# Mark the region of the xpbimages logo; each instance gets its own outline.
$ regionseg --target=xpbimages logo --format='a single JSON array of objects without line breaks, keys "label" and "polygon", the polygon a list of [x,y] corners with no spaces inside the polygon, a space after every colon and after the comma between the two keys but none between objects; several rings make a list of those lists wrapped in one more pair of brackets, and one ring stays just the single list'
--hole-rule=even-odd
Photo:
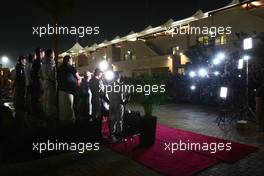
[{"label": "xpbimages logo", "polygon": [[42,153],[46,151],[71,151],[71,152],[75,151],[79,153],[80,154],[84,153],[86,151],[96,151],[100,150],[100,145],[99,143],[83,142],[76,143],[74,142],[66,143],[68,142],[59,142],[58,140],[52,141],[48,140],[46,141],[37,143],[32,143],[32,150],[35,151],[36,151],[41,154]]},{"label": "xpbimages logo", "polygon": [[147,84],[143,85],[121,84],[117,84],[114,82],[113,84],[105,85],[103,86],[105,87],[100,87],[100,92],[113,93],[142,93],[146,96],[148,96],[152,94],[165,93],[166,91],[166,85],[163,84],[159,85],[149,85]]},{"label": "xpbimages logo", "polygon": [[100,32],[100,27],[98,26],[93,26],[95,27],[89,26],[81,26],[77,27],[73,26],[67,27],[69,26],[58,26],[57,24],[54,26],[48,24],[45,26],[33,26],[32,29],[33,30],[32,34],[37,36],[42,37],[46,35],[73,35],[77,36],[76,35],[81,38],[85,36],[86,35],[98,35]]},{"label": "xpbimages logo", "polygon": [[230,142],[225,142],[227,143],[221,142],[209,142],[211,143],[205,142],[201,142],[203,143],[197,142],[191,142],[190,140],[184,141],[180,140],[179,142],[165,142],[164,145],[164,150],[172,154],[177,151],[208,151],[211,153],[215,153],[221,151],[231,151],[232,149],[232,143]]}]

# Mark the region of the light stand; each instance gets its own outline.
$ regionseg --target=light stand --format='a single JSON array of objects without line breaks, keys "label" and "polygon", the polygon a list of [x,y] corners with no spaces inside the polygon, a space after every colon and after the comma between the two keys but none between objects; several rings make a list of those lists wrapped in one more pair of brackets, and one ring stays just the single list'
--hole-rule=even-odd
[{"label": "light stand", "polygon": [[[246,120],[256,121],[256,116],[254,112],[250,106],[249,103],[249,62],[250,56],[246,55],[244,55],[243,58],[246,62],[246,101],[244,106],[242,110],[242,117],[246,117],[248,119]],[[243,48],[245,51],[248,50],[252,49],[252,38],[245,38],[243,42]]]},{"label": "light stand", "polygon": [[[227,101],[228,91],[228,87],[222,87],[220,88],[219,97],[221,101],[220,104],[221,109],[216,119],[216,122],[218,126],[219,126],[222,121],[224,126],[225,125],[227,118],[231,116],[231,111],[230,106],[226,105]],[[231,122],[232,118],[229,122],[230,124]]]}]

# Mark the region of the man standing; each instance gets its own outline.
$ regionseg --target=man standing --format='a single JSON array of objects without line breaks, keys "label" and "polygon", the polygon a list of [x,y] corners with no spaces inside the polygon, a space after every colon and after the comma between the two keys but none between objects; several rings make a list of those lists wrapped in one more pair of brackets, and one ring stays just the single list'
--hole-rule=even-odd
[{"label": "man standing", "polygon": [[31,77],[32,69],[32,64],[35,59],[36,59],[36,54],[34,53],[30,53],[27,59],[27,61],[25,67],[25,76],[26,88],[26,92],[25,99],[26,103],[25,103],[27,108],[30,113],[32,113],[32,109],[31,105],[32,106],[31,102],[32,88],[32,81]]},{"label": "man standing", "polygon": [[45,54],[43,50],[39,48],[37,48],[36,51],[37,58],[33,61],[32,68],[31,76],[32,78],[32,102],[31,100],[32,105],[33,115],[40,117],[39,116],[43,112],[42,107],[43,89],[42,84],[41,71],[42,59],[44,58]]},{"label": "man standing", "polygon": [[59,118],[61,122],[62,125],[69,125],[74,124],[76,120],[73,107],[74,97],[75,92],[76,94],[77,86],[77,81],[81,79],[76,69],[72,66],[72,59],[69,55],[65,55],[67,56],[64,56],[62,65],[58,68],[58,73],[57,71],[58,77],[57,76],[58,81],[59,101]]},{"label": "man standing", "polygon": [[23,110],[24,110],[25,100],[25,68],[26,58],[23,56],[19,56],[16,67],[15,69],[16,69],[15,87],[15,105],[16,111]]},{"label": "man standing", "polygon": [[46,56],[43,61],[41,68],[43,80],[44,95],[43,100],[43,110],[46,116],[51,117],[56,117],[57,112],[56,105],[56,93],[57,83],[56,78],[57,74],[56,72],[56,68],[55,59],[54,61],[55,56],[54,51],[49,49],[50,50],[47,50],[45,54]]},{"label": "man standing", "polygon": [[90,72],[86,72],[86,74],[82,80],[81,82],[80,89],[80,101],[78,105],[79,118],[82,119],[88,119],[90,118],[92,114],[92,110],[91,99],[92,97],[90,89],[90,82],[92,74]]},{"label": "man standing", "polygon": [[102,132],[102,99],[106,97],[105,94],[104,87],[101,79],[103,74],[101,70],[97,68],[94,71],[94,73],[92,78],[90,81],[90,88],[92,95],[91,104],[92,102],[92,119],[94,123],[95,127],[96,134],[95,138],[100,140],[102,137],[101,130]]},{"label": "man standing", "polygon": [[122,85],[120,79],[120,74],[117,72],[115,72],[114,82],[112,84],[112,91],[108,94],[109,100],[109,125],[110,137],[112,141],[112,142],[116,142],[120,141],[120,137],[122,132],[123,124],[124,106],[124,95],[120,88],[119,87],[118,91],[115,91],[114,87],[117,86],[121,87]]},{"label": "man standing", "polygon": [[91,101],[92,95],[90,89],[90,82],[91,76],[92,76],[90,72],[86,72],[83,79],[82,80],[80,85],[79,92],[78,97],[79,95],[79,101],[77,110],[78,114],[77,113],[78,119],[78,120],[76,124],[76,130],[79,141],[84,141],[91,140],[91,136],[92,138],[94,134],[92,133],[94,132],[91,125],[92,125],[91,121],[92,109]]},{"label": "man standing", "polygon": [[93,120],[94,120],[101,116],[102,105],[101,102],[101,97],[104,92],[103,90],[104,90],[103,84],[101,79],[103,74],[102,73],[97,67],[94,72],[93,76],[90,81],[90,87],[92,95],[92,100],[91,98],[92,106],[92,116]]}]

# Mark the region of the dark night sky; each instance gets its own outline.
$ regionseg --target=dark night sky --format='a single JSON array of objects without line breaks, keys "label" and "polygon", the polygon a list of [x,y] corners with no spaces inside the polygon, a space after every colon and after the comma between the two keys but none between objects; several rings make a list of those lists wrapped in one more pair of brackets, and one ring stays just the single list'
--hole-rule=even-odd
[{"label": "dark night sky", "polygon": [[[177,20],[190,16],[195,13],[197,9],[202,9],[204,12],[218,8],[228,4],[232,0],[186,0],[182,1],[162,0],[129,0],[116,1],[104,0],[75,0],[71,9],[63,17],[61,21],[61,25],[66,26],[100,26],[100,34],[96,36],[87,36],[83,38],[79,38],[79,43],[83,46],[91,45],[95,42],[100,43],[105,39],[109,40],[113,39],[116,35],[123,36],[127,34],[132,30],[136,32],[141,31],[149,25],[156,26],[162,24],[171,18]],[[45,48],[52,48],[52,36],[46,36],[42,38],[32,35],[32,26],[43,25],[50,23],[47,13],[37,6],[34,2],[36,0],[3,0],[1,3],[1,9],[0,13],[1,19],[0,46],[0,57],[5,55],[14,60],[19,55],[25,55],[33,50],[38,46]],[[64,51],[70,48],[76,41],[76,36],[63,36],[65,37],[60,37],[59,46],[60,51]]]}]

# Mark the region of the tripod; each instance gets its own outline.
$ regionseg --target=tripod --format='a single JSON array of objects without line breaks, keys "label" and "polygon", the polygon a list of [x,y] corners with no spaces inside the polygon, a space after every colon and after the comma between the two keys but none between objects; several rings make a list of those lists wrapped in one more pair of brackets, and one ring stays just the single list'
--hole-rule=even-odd
[{"label": "tripod", "polygon": [[257,121],[256,118],[256,114],[253,110],[249,105],[249,62],[247,58],[246,60],[246,100],[245,100],[246,102],[244,106],[242,108],[242,117],[244,117],[244,120],[247,120],[255,122]]}]

